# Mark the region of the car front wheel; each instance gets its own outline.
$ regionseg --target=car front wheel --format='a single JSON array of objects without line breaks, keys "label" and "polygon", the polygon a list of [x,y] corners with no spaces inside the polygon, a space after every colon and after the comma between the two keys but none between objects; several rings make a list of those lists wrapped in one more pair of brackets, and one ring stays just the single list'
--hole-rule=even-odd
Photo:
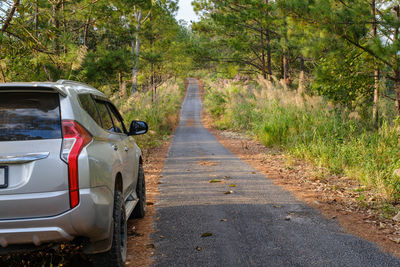
[{"label": "car front wheel", "polygon": [[139,199],[139,200],[135,208],[132,213],[131,218],[142,218],[145,216],[146,206],[146,192],[145,179],[143,167],[140,163],[139,167],[138,180],[136,190],[137,195]]}]

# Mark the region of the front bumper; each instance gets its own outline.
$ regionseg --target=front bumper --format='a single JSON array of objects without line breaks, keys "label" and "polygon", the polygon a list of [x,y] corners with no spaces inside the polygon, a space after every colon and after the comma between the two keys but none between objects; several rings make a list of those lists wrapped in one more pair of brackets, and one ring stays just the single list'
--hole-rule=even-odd
[{"label": "front bumper", "polygon": [[78,206],[73,209],[56,216],[26,219],[8,220],[0,220],[0,245],[4,248],[10,245],[31,244],[38,246],[45,243],[54,242],[70,241],[76,237],[86,237],[92,242],[103,240],[109,238],[112,221],[113,203],[114,201],[112,192],[106,187],[96,187],[87,189],[80,189],[80,202]]}]

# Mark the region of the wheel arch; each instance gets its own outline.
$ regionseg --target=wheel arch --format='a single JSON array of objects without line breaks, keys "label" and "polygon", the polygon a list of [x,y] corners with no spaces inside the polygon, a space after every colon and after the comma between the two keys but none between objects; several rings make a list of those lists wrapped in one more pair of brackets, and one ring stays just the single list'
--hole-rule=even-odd
[{"label": "wheel arch", "polygon": [[116,175],[114,188],[114,192],[117,191],[122,193],[123,191],[123,184],[122,175],[119,171]]}]

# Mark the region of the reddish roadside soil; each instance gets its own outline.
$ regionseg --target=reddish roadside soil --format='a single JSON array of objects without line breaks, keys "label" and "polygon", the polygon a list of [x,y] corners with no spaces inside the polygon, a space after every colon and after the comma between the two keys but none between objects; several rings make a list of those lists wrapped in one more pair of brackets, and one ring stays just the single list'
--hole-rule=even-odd
[{"label": "reddish roadside soil", "polygon": [[155,204],[158,193],[159,195],[158,186],[159,180],[172,137],[158,148],[147,149],[144,153],[144,165],[146,184],[146,198],[147,196],[146,215],[143,219],[133,219],[128,222],[128,253],[126,266],[149,266],[153,261],[152,257],[156,247],[151,243],[150,234],[154,232],[153,224],[155,217]]}]

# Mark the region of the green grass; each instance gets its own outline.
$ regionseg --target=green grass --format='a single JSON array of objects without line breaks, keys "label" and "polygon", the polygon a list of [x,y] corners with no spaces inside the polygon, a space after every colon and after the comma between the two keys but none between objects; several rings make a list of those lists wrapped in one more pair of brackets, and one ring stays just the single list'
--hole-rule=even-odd
[{"label": "green grass", "polygon": [[400,168],[400,155],[398,123],[394,122],[390,124],[384,121],[379,130],[375,130],[356,112],[352,112],[342,107],[335,106],[318,96],[310,96],[291,91],[279,86],[273,86],[262,79],[256,82],[245,85],[238,83],[223,81],[225,83],[209,81],[205,95],[205,108],[214,117],[216,126],[221,129],[228,129],[246,132],[254,136],[265,145],[284,149],[294,156],[308,160],[319,166],[327,167],[330,172],[354,178],[370,188],[375,189],[377,194],[392,202],[400,201],[400,177],[393,175],[393,171]]}]

